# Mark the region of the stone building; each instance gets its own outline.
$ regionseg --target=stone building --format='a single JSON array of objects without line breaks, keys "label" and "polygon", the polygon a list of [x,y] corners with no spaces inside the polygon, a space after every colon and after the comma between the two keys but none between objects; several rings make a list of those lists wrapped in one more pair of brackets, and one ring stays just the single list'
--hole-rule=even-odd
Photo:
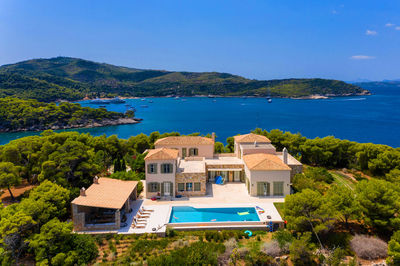
[{"label": "stone building", "polygon": [[82,188],[80,192],[80,196],[74,199],[71,204],[72,212],[72,216],[74,227],[74,231],[98,231],[119,230],[125,213],[131,212],[131,206],[137,197],[137,181],[125,181],[108,178],[99,178],[95,177],[93,183],[88,189]]},{"label": "stone building", "polygon": [[183,196],[206,196],[207,184],[221,179],[225,182],[240,182],[245,184],[250,195],[255,196],[273,196],[280,197],[290,194],[291,181],[294,175],[302,172],[302,164],[289,154],[286,148],[281,152],[277,152],[269,139],[264,136],[251,133],[234,137],[234,153],[214,154],[215,133],[211,138],[196,136],[173,136],[160,139],[155,142],[155,149],[148,150],[145,158],[146,170],[146,198],[160,197],[169,198]]}]

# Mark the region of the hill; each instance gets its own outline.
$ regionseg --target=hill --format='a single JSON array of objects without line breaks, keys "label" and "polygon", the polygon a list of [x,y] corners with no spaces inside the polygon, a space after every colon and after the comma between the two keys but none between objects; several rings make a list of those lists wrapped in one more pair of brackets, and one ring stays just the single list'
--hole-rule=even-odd
[{"label": "hill", "polygon": [[362,82],[354,83],[354,85],[356,85],[366,89],[381,88],[391,88],[400,89],[400,81],[398,80],[383,80],[385,81],[380,81]]},{"label": "hill", "polygon": [[239,96],[265,96],[270,95],[274,97],[302,97],[316,94],[332,96],[340,96],[365,94],[369,92],[359,87],[338,80],[316,79],[252,80],[239,76],[226,73],[210,72],[176,72],[160,70],[147,70],[123,67],[89,61],[81,59],[65,57],[57,57],[49,59],[34,59],[0,67],[0,97],[11,96],[26,98],[32,98],[42,101],[52,101],[61,99],[68,100],[77,100],[85,97],[120,96],[135,96],[139,97],[177,95],[187,96],[202,95]]}]

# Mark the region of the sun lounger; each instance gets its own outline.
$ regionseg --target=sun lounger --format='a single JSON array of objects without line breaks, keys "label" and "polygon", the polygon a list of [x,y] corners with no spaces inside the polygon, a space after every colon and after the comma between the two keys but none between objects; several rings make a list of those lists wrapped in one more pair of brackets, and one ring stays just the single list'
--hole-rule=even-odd
[{"label": "sun lounger", "polygon": [[132,223],[132,228],[145,228],[146,226],[146,224],[139,224],[135,222]]},{"label": "sun lounger", "polygon": [[145,212],[154,212],[154,209],[151,209],[145,208],[143,205],[141,209]]},{"label": "sun lounger", "polygon": [[135,215],[139,218],[149,218],[150,216],[150,214],[140,214],[139,212]]},{"label": "sun lounger", "polygon": [[140,209],[137,214],[138,215],[139,214],[141,216],[145,216],[150,217],[150,213],[146,213],[141,211]]}]

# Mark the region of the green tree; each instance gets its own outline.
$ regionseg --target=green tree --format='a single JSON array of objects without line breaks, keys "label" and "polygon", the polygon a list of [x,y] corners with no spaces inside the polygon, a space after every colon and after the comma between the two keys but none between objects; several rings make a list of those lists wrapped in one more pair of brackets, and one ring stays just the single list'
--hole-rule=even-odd
[{"label": "green tree", "polygon": [[69,190],[62,187],[47,180],[31,191],[28,198],[23,199],[19,205],[19,208],[29,215],[37,222],[40,224],[44,224],[51,219],[57,217],[61,218],[66,216],[67,212],[67,208],[70,198],[70,194]]},{"label": "green tree", "polygon": [[387,263],[390,265],[400,265],[400,231],[396,231],[392,236],[388,244],[388,254]]},{"label": "green tree", "polygon": [[38,263],[47,263],[57,265],[72,265],[76,264],[79,265],[90,262],[92,260],[98,255],[98,250],[92,238],[88,236],[84,236],[72,234],[72,223],[61,222],[56,218],[54,218],[41,227],[40,233],[34,235],[32,240],[30,241],[29,246],[34,250],[35,258]]},{"label": "green tree", "polygon": [[318,233],[325,231],[325,232],[331,229],[335,220],[336,211],[329,205],[325,197],[323,197],[319,192],[308,189],[304,189],[303,191],[295,194],[286,196],[284,210],[284,216],[287,221],[287,228],[299,232],[313,231],[318,239],[319,240]]},{"label": "green tree", "polygon": [[29,236],[32,234],[35,223],[31,217],[27,215],[22,211],[11,212],[3,213],[1,217],[0,224],[0,247],[3,247],[5,254],[10,256],[15,262],[17,264],[20,257],[27,249],[28,241]]},{"label": "green tree", "polygon": [[21,178],[19,174],[19,168],[12,163],[10,162],[0,162],[0,188],[7,188],[9,192],[12,199],[12,200],[16,200],[15,199],[12,193],[11,188],[13,186],[19,185],[21,182]]},{"label": "green tree", "polygon": [[400,217],[397,216],[400,211],[400,197],[398,185],[382,180],[373,179],[368,181],[365,180],[358,183],[356,187],[357,199],[360,205],[361,216],[366,224],[375,230],[379,231],[388,232],[400,229]]},{"label": "green tree", "polygon": [[348,223],[349,219],[358,217],[360,213],[360,207],[356,198],[354,191],[347,187],[338,185],[334,185],[328,190],[327,197],[328,203],[331,204],[333,209],[338,210],[338,215],[346,225],[348,228]]},{"label": "green tree", "polygon": [[217,153],[223,153],[224,151],[224,147],[223,143],[219,142],[215,142],[214,147],[214,152]]},{"label": "green tree", "polygon": [[232,137],[228,137],[226,140],[227,144],[226,147],[226,151],[229,153],[233,153],[234,151],[234,138]]}]

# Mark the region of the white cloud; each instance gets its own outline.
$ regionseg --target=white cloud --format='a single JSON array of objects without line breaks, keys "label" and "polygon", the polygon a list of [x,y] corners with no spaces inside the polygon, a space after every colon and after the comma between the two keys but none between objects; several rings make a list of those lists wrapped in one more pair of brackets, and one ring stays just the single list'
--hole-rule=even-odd
[{"label": "white cloud", "polygon": [[361,55],[353,55],[355,56],[351,56],[350,59],[357,60],[364,60],[375,59],[375,56]]},{"label": "white cloud", "polygon": [[400,30],[400,26],[398,26],[394,28],[397,30]]},{"label": "white cloud", "polygon": [[336,10],[332,10],[332,14],[337,14],[338,12]]},{"label": "white cloud", "polygon": [[395,26],[395,24],[389,23],[385,24],[386,27],[391,27]]},{"label": "white cloud", "polygon": [[366,35],[377,35],[377,31],[370,30],[366,30]]}]

